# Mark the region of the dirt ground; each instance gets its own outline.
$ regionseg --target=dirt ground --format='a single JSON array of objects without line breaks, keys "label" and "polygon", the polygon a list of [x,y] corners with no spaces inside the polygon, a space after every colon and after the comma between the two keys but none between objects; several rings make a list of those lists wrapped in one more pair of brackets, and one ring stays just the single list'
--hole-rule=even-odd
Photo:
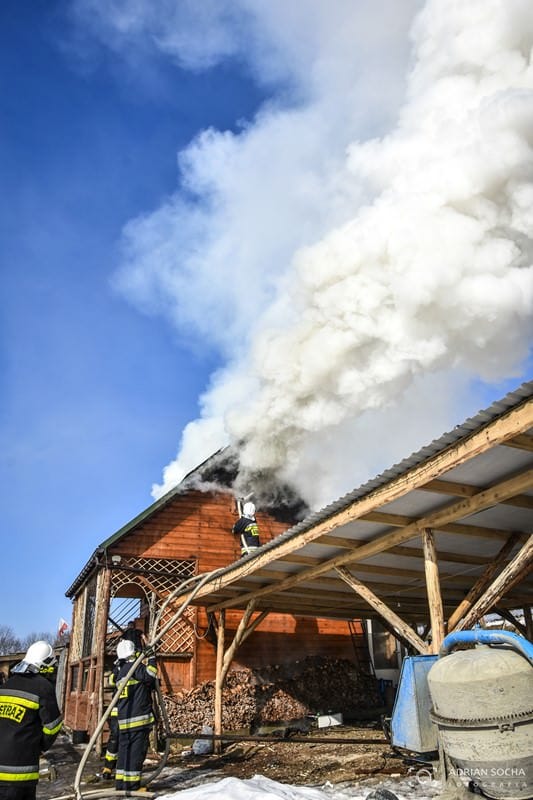
[{"label": "dirt ground", "polygon": [[[310,731],[304,743],[291,741],[291,736],[274,741],[224,743],[221,755],[196,756],[191,754],[190,743],[173,742],[169,759],[165,769],[148,788],[159,795],[214,779],[231,776],[243,779],[261,775],[281,783],[310,786],[314,785],[350,783],[408,775],[410,765],[392,750],[385,740],[379,744],[325,743],[312,741],[316,739],[373,739],[382,737],[380,726],[367,724],[363,727],[338,726],[334,728]],[[66,735],[60,737],[49,753],[51,781],[42,776],[38,789],[38,800],[49,800],[71,793],[79,763],[83,752],[83,746],[73,746]],[[97,776],[104,762],[91,753],[82,777],[81,789],[88,791],[105,786]],[[153,753],[148,756],[144,770],[146,775],[158,764],[160,757]]]}]

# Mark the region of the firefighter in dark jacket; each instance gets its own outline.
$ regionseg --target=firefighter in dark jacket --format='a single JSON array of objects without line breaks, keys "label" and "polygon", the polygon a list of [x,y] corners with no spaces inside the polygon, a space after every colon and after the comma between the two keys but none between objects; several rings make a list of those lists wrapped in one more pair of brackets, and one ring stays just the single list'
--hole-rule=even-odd
[{"label": "firefighter in dark jacket", "polygon": [[255,517],[255,506],[251,501],[244,504],[241,517],[237,521],[232,528],[232,532],[240,537],[241,545],[241,555],[246,555],[255,550],[260,546],[259,533],[259,529]]},{"label": "firefighter in dark jacket", "polygon": [[[118,707],[116,705],[112,710],[108,719],[109,735],[106,747],[105,758],[105,763],[102,772],[102,778],[105,780],[111,780],[115,775],[116,767],[118,758],[119,738]],[[139,655],[146,643],[144,634],[136,628],[135,621],[130,621],[127,626],[122,635],[121,640],[129,640],[133,642],[135,650],[135,658]],[[112,671],[110,678],[110,685],[114,687],[115,683],[114,672]]]},{"label": "firefighter in dark jacket", "polygon": [[54,686],[48,678],[54,671],[56,660],[51,644],[44,641],[37,641],[30,646],[23,660],[13,668],[11,675],[0,688],[0,800],[35,800],[39,774],[39,760],[41,753],[50,748],[62,727],[62,717],[57,703]]},{"label": "firefighter in dark jacket", "polygon": [[142,766],[148,750],[150,731],[154,722],[152,703],[152,691],[155,687],[157,672],[155,656],[148,657],[146,664],[141,662],[125,683],[125,678],[135,660],[135,646],[132,641],[123,639],[118,643],[117,650],[118,660],[113,668],[111,683],[122,689],[117,705],[119,734],[118,755],[115,778],[115,789],[133,791],[140,788]]}]

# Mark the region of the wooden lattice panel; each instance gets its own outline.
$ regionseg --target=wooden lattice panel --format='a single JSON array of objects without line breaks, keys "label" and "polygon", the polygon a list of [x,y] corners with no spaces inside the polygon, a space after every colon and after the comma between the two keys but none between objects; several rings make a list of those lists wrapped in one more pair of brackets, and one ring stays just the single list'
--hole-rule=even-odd
[{"label": "wooden lattice panel", "polygon": [[[188,607],[178,621],[166,632],[157,648],[160,653],[182,653],[193,652],[195,637],[195,628],[196,610],[192,607]],[[163,614],[160,627],[163,628],[177,610],[178,607],[174,607],[170,603]]]},{"label": "wooden lattice panel", "polygon": [[[148,558],[128,556],[121,559],[120,566],[128,569],[114,569],[112,574],[111,597],[120,596],[120,591],[126,586],[133,583],[142,589],[150,606],[150,629],[152,629],[156,615],[167,597],[181,583],[196,573],[196,561],[189,560]],[[158,652],[163,654],[192,652],[194,648],[196,612],[194,608],[188,608],[177,622],[166,632],[158,646]],[[179,608],[171,603],[165,610],[157,629],[161,630]],[[135,569],[135,572],[130,572],[129,569]]]}]

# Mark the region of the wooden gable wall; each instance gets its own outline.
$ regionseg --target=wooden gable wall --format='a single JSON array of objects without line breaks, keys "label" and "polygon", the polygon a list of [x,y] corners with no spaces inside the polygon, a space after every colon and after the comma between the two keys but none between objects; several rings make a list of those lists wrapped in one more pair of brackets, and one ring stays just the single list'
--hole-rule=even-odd
[{"label": "wooden gable wall", "polygon": [[[197,559],[198,574],[226,566],[240,557],[240,541],[230,530],[238,517],[233,495],[190,491],[177,497],[113,547],[111,552],[154,558],[174,558]],[[253,667],[302,659],[309,655],[328,655],[340,658],[354,658],[353,644],[347,622],[298,618],[291,615],[270,614],[237,652],[234,667]],[[199,637],[194,658],[194,674],[189,677],[174,675],[173,689],[187,688],[215,677],[215,647],[211,641]],[[287,529],[287,522],[280,522],[259,510],[257,514],[261,543],[269,541]],[[241,611],[227,613],[226,623],[229,640],[241,617]],[[198,609],[197,626],[200,636],[206,630],[208,622],[204,609]],[[182,681],[185,685],[177,687]]]},{"label": "wooden gable wall", "polygon": [[[238,516],[233,495],[191,490],[175,496],[164,506],[154,512],[130,531],[108,547],[107,561],[110,565],[112,555],[120,555],[126,560],[133,557],[191,560],[196,562],[197,575],[224,567],[240,558],[240,540],[230,531]],[[300,618],[290,615],[270,614],[237,652],[233,668],[251,668],[300,660],[309,655],[325,655],[354,659],[353,642],[346,622]],[[208,625],[207,613],[199,607],[194,614],[195,644],[192,654],[174,657],[161,656],[159,660],[160,674],[163,692],[173,694],[215,678],[216,649],[212,638],[203,637]],[[105,671],[110,665],[92,657],[90,667],[96,671],[90,692],[72,692],[71,685],[67,694],[67,723],[76,729],[94,729],[95,721],[87,711],[88,706],[103,708],[108,701],[108,693],[95,705],[96,697],[105,685]],[[286,530],[290,525],[258,510],[257,516],[261,543],[265,543]],[[241,617],[241,611],[230,611],[226,617],[227,638],[231,639]],[[97,628],[105,631],[107,604],[99,604]],[[109,580],[110,570],[105,568],[100,574]],[[76,655],[71,653],[70,664],[76,663]],[[74,621],[77,617],[76,608],[82,604],[75,601]],[[77,634],[73,624],[73,638]],[[88,668],[80,662],[80,669]]]}]

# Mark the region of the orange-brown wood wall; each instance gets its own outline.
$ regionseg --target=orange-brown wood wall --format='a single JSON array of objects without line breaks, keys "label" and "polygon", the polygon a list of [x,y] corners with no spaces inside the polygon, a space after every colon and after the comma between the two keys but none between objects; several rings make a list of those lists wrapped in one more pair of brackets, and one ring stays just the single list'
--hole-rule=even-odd
[{"label": "orange-brown wood wall", "polygon": [[[240,557],[240,541],[230,531],[237,518],[234,497],[230,495],[191,491],[179,496],[112,547],[111,553],[149,557],[197,559],[199,574],[231,564]],[[308,655],[325,655],[353,659],[354,651],[347,622],[296,617],[290,615],[270,614],[238,650],[233,667],[251,667],[303,659]],[[215,677],[215,646],[206,639],[198,639],[192,672],[187,674],[188,664],[174,659],[161,663],[163,687],[175,690],[190,687]],[[272,539],[290,526],[258,510],[257,519],[262,544]],[[241,617],[241,612],[228,612],[226,619],[229,640]],[[205,630],[206,622],[205,612],[199,610],[198,630]]]},{"label": "orange-brown wood wall", "polygon": [[[108,555],[141,556],[148,558],[196,559],[198,573],[204,573],[230,564],[240,557],[240,541],[230,531],[238,516],[233,495],[220,493],[190,490],[185,493],[176,495],[162,508],[156,511],[109,548]],[[353,644],[346,622],[295,617],[291,615],[269,614],[237,652],[233,668],[247,667],[251,668],[300,660],[309,655],[328,655],[340,658],[354,658]],[[191,659],[184,656],[159,658],[159,665],[163,691],[171,693],[190,688],[215,677],[215,645],[205,638],[197,638],[195,650]],[[74,729],[93,728],[93,724],[88,722],[85,693],[67,692],[67,719]],[[269,541],[289,527],[288,523],[279,521],[259,510],[257,514],[261,543]],[[226,618],[228,644],[241,616],[241,612],[229,611]],[[205,630],[207,619],[204,609],[198,609],[197,628],[200,635]],[[98,668],[102,673],[95,681],[96,686],[103,677],[103,667],[99,663]]]}]

